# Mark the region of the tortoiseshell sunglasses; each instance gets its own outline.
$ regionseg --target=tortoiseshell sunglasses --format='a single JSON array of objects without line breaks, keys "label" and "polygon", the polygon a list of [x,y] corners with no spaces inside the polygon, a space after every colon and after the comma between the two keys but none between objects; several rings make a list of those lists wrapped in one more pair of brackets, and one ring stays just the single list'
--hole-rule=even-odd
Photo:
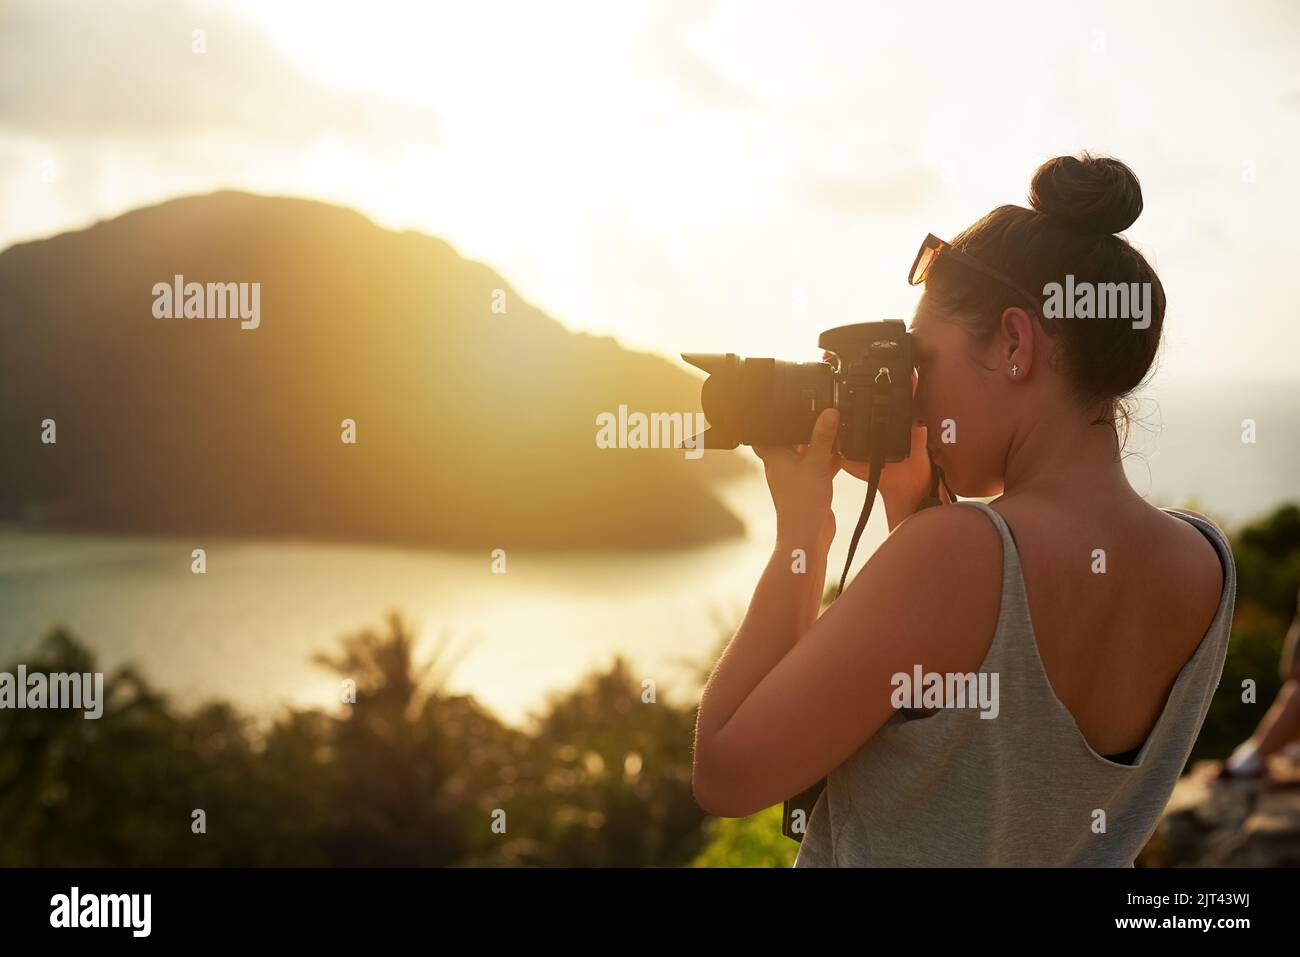
[{"label": "tortoiseshell sunglasses", "polygon": [[975,258],[932,234],[928,234],[919,251],[909,273],[909,284],[914,285],[924,283],[931,268],[940,255],[948,256],[997,281],[1016,292],[1028,303],[1032,304],[1032,310],[1037,316],[1042,316],[1040,298],[1033,295],[1001,273],[985,265]]}]

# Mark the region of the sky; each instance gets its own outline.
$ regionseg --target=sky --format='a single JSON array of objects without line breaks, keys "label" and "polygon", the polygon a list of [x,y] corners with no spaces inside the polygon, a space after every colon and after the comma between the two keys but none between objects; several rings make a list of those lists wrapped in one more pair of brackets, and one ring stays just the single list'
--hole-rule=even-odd
[{"label": "sky", "polygon": [[1001,203],[1024,204],[1033,169],[1049,157],[1086,150],[1123,159],[1141,178],[1146,209],[1126,234],[1158,269],[1169,300],[1157,383],[1196,389],[1213,380],[1300,383],[1300,271],[1291,236],[1300,202],[1300,2],[1027,3],[633,2],[328,3],[321,0],[0,0],[0,247],[73,229],[167,198],[228,188],[320,199],[356,208],[384,227],[430,232],[500,272],[520,293],[564,324],[670,357],[693,350],[817,360],[817,333],[846,323],[910,317],[919,293],[904,277],[927,231],[947,238]]}]

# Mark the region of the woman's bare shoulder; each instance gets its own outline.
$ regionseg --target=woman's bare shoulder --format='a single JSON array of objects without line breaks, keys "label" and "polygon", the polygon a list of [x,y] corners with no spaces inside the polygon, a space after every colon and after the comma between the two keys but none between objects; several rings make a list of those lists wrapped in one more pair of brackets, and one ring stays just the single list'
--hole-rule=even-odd
[{"label": "woman's bare shoulder", "polygon": [[[1225,568],[1218,548],[1197,523],[1162,509],[1156,509],[1173,543],[1168,549],[1171,571],[1187,584],[1189,598],[1195,601],[1199,611],[1198,617],[1205,620],[1207,629],[1217,612],[1225,585]],[[1190,516],[1209,528],[1209,535],[1220,539],[1227,548],[1227,537],[1211,519],[1198,513],[1184,509],[1178,509],[1183,516]]]},{"label": "woman's bare shoulder", "polygon": [[993,520],[976,508],[952,504],[920,510],[899,524],[870,558],[856,581],[861,590],[850,587],[836,604],[857,605],[862,617],[883,628],[886,634],[904,636],[904,644],[925,648],[935,671],[971,671],[986,657],[995,632],[1001,599],[1003,558],[1000,533]]},{"label": "woman's bare shoulder", "polygon": [[[987,604],[991,595],[994,613],[1000,597],[1004,556],[1000,532],[993,519],[968,503],[954,503],[921,510],[908,517],[894,529],[879,550],[884,561],[892,563],[904,574],[913,576],[907,585],[914,592],[952,601],[972,599],[978,604]],[[917,580],[916,572],[924,568],[924,581]]]}]

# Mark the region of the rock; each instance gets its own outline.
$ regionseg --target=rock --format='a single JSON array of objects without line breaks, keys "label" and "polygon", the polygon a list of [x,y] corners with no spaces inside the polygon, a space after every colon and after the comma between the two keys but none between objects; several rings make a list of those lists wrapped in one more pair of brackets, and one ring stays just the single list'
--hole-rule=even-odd
[{"label": "rock", "polygon": [[1212,781],[1221,764],[1215,761],[1200,761],[1178,782],[1154,834],[1135,862],[1137,867],[1173,867],[1190,866],[1257,867],[1300,866],[1300,762],[1277,755],[1270,760],[1270,780]]}]

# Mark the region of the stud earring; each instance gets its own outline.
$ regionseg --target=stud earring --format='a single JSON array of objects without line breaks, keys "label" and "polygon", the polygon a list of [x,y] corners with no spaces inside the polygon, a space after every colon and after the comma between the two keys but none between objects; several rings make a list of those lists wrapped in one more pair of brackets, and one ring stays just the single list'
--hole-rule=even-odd
[{"label": "stud earring", "polygon": [[1018,365],[1013,364],[1011,368],[1011,373],[1013,377],[1017,376],[1019,369]]}]

